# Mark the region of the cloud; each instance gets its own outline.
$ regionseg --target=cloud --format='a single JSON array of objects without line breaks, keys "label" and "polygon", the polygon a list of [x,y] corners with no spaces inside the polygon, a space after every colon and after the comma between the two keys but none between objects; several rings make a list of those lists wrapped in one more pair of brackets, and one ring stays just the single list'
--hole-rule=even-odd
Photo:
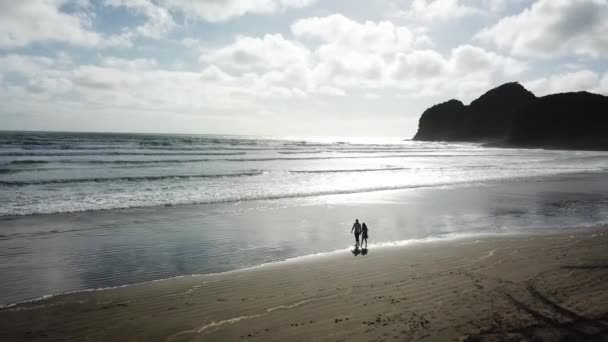
[{"label": "cloud", "polygon": [[299,20],[290,26],[294,36],[303,43],[312,46],[310,76],[314,87],[328,86],[340,89],[347,87],[367,87],[371,88],[382,87],[385,83],[388,66],[398,52],[408,52],[412,50],[415,42],[415,36],[407,27],[395,25],[388,21],[371,21],[359,22],[338,14],[322,17],[313,17]]},{"label": "cloud", "polygon": [[[499,15],[511,7],[526,2],[535,1],[533,0],[414,0],[406,2],[394,1],[389,3],[389,11],[386,17],[393,18],[405,19],[432,24],[441,23],[452,20],[458,20],[470,17],[493,17]],[[407,2],[406,6],[402,5]]]},{"label": "cloud", "polygon": [[206,81],[217,82],[221,82],[226,83],[234,80],[235,78],[221,70],[220,68],[214,65],[210,65],[202,71],[200,76],[202,80]]},{"label": "cloud", "polygon": [[307,64],[310,53],[307,48],[296,42],[286,39],[280,34],[267,34],[260,38],[243,36],[238,36],[233,43],[223,47],[203,53],[199,59],[204,62],[224,66],[229,68],[245,70],[283,68],[287,67]]},{"label": "cloud", "polygon": [[172,15],[167,9],[157,5],[149,0],[105,0],[105,5],[113,7],[124,7],[146,17],[146,22],[134,29],[140,35],[153,38],[159,38],[171,30],[175,25]]},{"label": "cloud", "polygon": [[483,29],[476,35],[476,39],[495,46],[518,56],[545,58],[573,55],[578,55],[599,58],[608,56],[608,20],[608,0],[540,0],[517,15],[504,18],[494,25]]},{"label": "cloud", "polygon": [[91,24],[87,17],[82,15],[63,13],[59,7],[65,4],[68,0],[21,0],[17,1],[0,1],[0,48],[17,48],[26,46],[32,43],[49,41],[60,42],[81,46],[96,46],[102,41],[102,37],[90,29]]},{"label": "cloud", "polygon": [[444,73],[448,67],[448,63],[442,55],[435,51],[431,50],[420,50],[407,54],[401,53],[397,55],[395,61],[391,67],[390,74],[394,79],[400,80],[410,78],[414,78],[421,79],[434,77]]},{"label": "cloud", "polygon": [[364,95],[364,99],[367,100],[376,100],[380,99],[380,96],[378,94],[372,93],[365,93]]},{"label": "cloud", "polygon": [[[81,56],[68,49],[73,61],[60,52],[44,57],[14,53],[0,56],[0,112],[65,113],[112,113],[115,118],[137,112],[140,118],[162,112],[164,116],[219,117],[224,121],[236,114],[280,118],[298,111],[303,117],[313,112],[321,116],[329,113],[363,111],[363,107],[396,112],[417,111],[422,108],[410,106],[411,102],[426,104],[456,96],[465,101],[502,82],[517,80],[528,66],[523,61],[471,44],[434,50],[426,31],[384,20],[356,20],[339,14],[299,19],[289,25],[290,32],[255,35],[239,35],[224,43],[212,46],[208,41],[176,38],[170,42],[191,47],[189,53],[199,53],[200,64],[184,64],[177,70],[166,55],[145,54],[137,55],[138,49],[127,53],[107,51]],[[123,31],[126,43],[142,35],[134,30],[142,25],[133,27],[131,36]],[[397,94],[405,106],[389,106],[397,98],[386,94]],[[121,0],[117,3],[124,10],[127,3]],[[144,7],[150,1],[136,2]],[[157,5],[163,5],[161,1],[152,1]],[[102,37],[101,47],[108,37]],[[380,97],[383,101],[369,101]],[[427,44],[416,43],[427,39]]]},{"label": "cloud", "polygon": [[401,13],[401,16],[427,21],[436,20],[444,20],[482,14],[483,10],[471,4],[468,4],[461,0],[413,0],[409,9]]},{"label": "cloud", "polygon": [[485,50],[479,47],[468,45],[464,45],[453,49],[451,65],[453,71],[458,75],[464,75],[474,73],[487,73],[498,72],[508,76],[515,76],[520,74],[527,69],[527,65],[523,62],[509,57],[502,56],[493,52]]},{"label": "cloud", "polygon": [[36,56],[31,56],[15,54],[8,54],[6,55],[0,56],[0,73],[6,74],[13,73],[28,77],[34,76],[43,72],[46,70],[55,66],[56,61],[48,57]]},{"label": "cloud", "polygon": [[528,67],[524,62],[470,45],[458,46],[445,55],[428,48],[419,49],[415,43],[420,37],[426,37],[424,32],[416,34],[404,26],[399,26],[387,21],[369,21],[359,22],[341,15],[331,15],[324,17],[313,17],[299,20],[290,26],[294,39],[288,39],[279,34],[256,37],[239,36],[230,44],[205,51],[199,59],[204,63],[235,72],[234,77],[243,78],[238,73],[248,73],[257,77],[259,83],[284,88],[294,87],[309,94],[345,95],[352,89],[372,90],[379,89],[390,89],[426,95],[434,95],[448,87],[458,88],[460,93],[476,91],[501,80],[509,80],[520,75]]},{"label": "cloud", "polygon": [[578,71],[570,72],[558,74],[525,82],[523,84],[537,95],[541,96],[556,93],[579,91],[588,91],[606,94],[608,94],[608,71],[601,80],[599,73],[589,70],[580,70]]},{"label": "cloud", "polygon": [[55,94],[62,94],[70,92],[72,90],[73,86],[72,82],[68,79],[62,78],[40,77],[42,78],[38,78],[30,80],[28,84],[28,89],[34,92],[42,93]]},{"label": "cloud", "polygon": [[[384,21],[369,21],[359,22],[340,15],[299,20],[292,26],[293,38],[289,39],[281,34],[268,34],[260,36],[237,36],[228,44],[214,48],[205,47],[200,57],[202,68],[173,70],[151,58],[122,58],[111,56],[98,56],[98,60],[77,64],[61,55],[54,57],[39,57],[14,54],[0,57],[0,72],[3,76],[3,98],[18,107],[17,101],[28,102],[28,96],[33,96],[40,105],[57,106],[69,104],[82,108],[148,111],[197,115],[211,111],[242,111],[266,112],[281,108],[277,103],[307,100],[309,104],[330,97],[360,96],[361,100],[370,99],[387,91],[415,97],[454,94],[465,97],[475,95],[486,88],[525,70],[525,64],[513,58],[503,56],[479,47],[464,45],[443,53],[429,49],[417,49],[414,44],[418,36],[407,28]],[[18,74],[18,79],[6,75]]]},{"label": "cloud", "polygon": [[178,11],[182,13],[186,16],[200,18],[210,22],[223,22],[248,14],[268,14],[273,13],[291,8],[300,8],[308,6],[316,2],[316,0],[161,0],[166,7],[174,11]]},{"label": "cloud", "polygon": [[[67,110],[85,113],[100,111],[106,113],[172,113],[176,115],[199,116],[210,111],[214,113],[226,111],[254,114],[262,110],[258,102],[306,98],[307,92],[286,81],[281,85],[278,80],[272,81],[273,73],[258,74],[254,73],[243,73],[237,76],[232,75],[213,65],[207,67],[200,71],[178,71],[165,69],[152,59],[125,59],[114,57],[107,57],[94,64],[67,65],[59,59],[12,54],[14,55],[0,57],[0,75],[18,75],[25,79],[25,84],[12,76],[0,84],[0,113],[17,112],[45,113],[60,112]],[[289,76],[287,72],[280,76]]]},{"label": "cloud", "polygon": [[158,63],[155,59],[145,58],[127,59],[112,57],[107,57],[102,60],[100,64],[106,67],[123,69],[134,70],[147,70],[154,69],[158,67]]},{"label": "cloud", "polygon": [[397,26],[388,21],[372,22],[374,21],[367,21],[360,23],[339,14],[336,14],[324,17],[314,17],[299,20],[291,25],[291,30],[294,35],[299,38],[307,38],[314,39],[327,44],[321,47],[321,53],[329,54],[333,54],[337,52],[341,49],[348,49],[349,51],[370,52],[382,54],[411,49],[414,43],[414,35],[409,29],[403,26]]}]

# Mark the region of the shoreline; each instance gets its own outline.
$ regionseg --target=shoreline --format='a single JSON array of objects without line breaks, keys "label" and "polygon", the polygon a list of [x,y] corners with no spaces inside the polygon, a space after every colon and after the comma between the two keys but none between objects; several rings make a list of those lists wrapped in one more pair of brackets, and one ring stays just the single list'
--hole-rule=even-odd
[{"label": "shoreline", "polygon": [[349,232],[355,214],[372,226],[371,238],[373,243],[409,243],[423,240],[475,234],[516,233],[543,230],[550,232],[571,227],[591,226],[607,223],[606,175],[581,173],[540,178],[530,181],[498,181],[455,187],[380,191],[365,193],[225,204],[179,206],[164,208],[128,209],[22,217],[2,221],[3,229],[0,244],[4,249],[5,280],[0,283],[2,307],[59,294],[139,284],[178,277],[229,272],[316,254],[343,250],[353,240]]},{"label": "shoreline", "polygon": [[[52,300],[56,297],[60,297],[85,293],[101,291],[109,291],[131,287],[144,286],[155,283],[162,282],[168,282],[185,278],[189,278],[227,275],[240,272],[246,272],[266,267],[271,267],[301,262],[307,262],[313,259],[328,258],[338,255],[352,253],[352,246],[334,250],[291,257],[283,260],[278,260],[247,267],[218,272],[180,275],[164,278],[107,287],[92,288],[56,293],[46,294],[40,297],[13,303],[0,304],[0,310],[13,308],[25,305]],[[527,232],[517,231],[494,233],[486,232],[464,233],[455,233],[442,236],[430,236],[425,238],[383,242],[379,243],[370,243],[367,249],[381,250],[385,249],[415,247],[427,244],[456,242],[482,238],[497,239],[509,237],[518,237],[569,234],[607,226],[605,223],[571,228],[564,228],[560,230],[552,230],[540,229],[535,232],[525,231]],[[476,243],[474,241],[467,243]]]},{"label": "shoreline", "polygon": [[[159,282],[168,282],[185,278],[229,275],[234,273],[250,271],[265,267],[272,267],[286,264],[310,261],[312,259],[327,258],[351,252],[353,247],[352,246],[325,252],[322,252],[291,257],[283,260],[278,260],[247,267],[212,273],[190,274],[120,285],[96,288],[84,289],[44,295],[40,297],[14,303],[0,304],[0,310],[7,309],[49,300],[58,297],[73,295],[84,293],[102,291],[112,291],[112,290],[138,286],[144,286]],[[455,242],[477,238],[497,238],[513,236],[539,235],[548,234],[558,234],[564,232],[552,232],[545,231],[536,233],[524,232],[482,233],[456,233],[445,236],[433,236],[425,238],[383,242],[379,243],[370,243],[367,249],[373,249],[404,248],[433,243],[442,243]],[[604,225],[592,225],[588,227],[578,227],[573,229],[579,230],[596,228]]]},{"label": "shoreline", "polygon": [[[348,252],[269,264],[264,266],[218,274],[183,277],[105,290],[66,294],[0,309],[0,339],[17,341],[69,339],[116,340],[238,340],[377,340],[398,338],[414,340],[455,339],[466,337],[518,337],[524,332],[537,336],[597,336],[599,328],[608,317],[608,288],[602,284],[608,272],[605,262],[608,257],[608,226],[596,226],[557,233],[525,233],[494,236],[485,235],[446,241],[433,241],[389,248],[371,247],[368,255],[355,257]],[[586,326],[572,317],[585,317]]]}]

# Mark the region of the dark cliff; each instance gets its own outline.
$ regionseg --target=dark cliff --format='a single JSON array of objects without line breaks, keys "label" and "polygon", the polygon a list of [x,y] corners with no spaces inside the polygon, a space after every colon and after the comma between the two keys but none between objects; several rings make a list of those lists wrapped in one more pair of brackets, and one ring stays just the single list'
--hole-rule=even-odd
[{"label": "dark cliff", "polygon": [[504,140],[508,134],[511,120],[515,112],[535,100],[535,96],[518,83],[507,83],[487,92],[467,106],[456,100],[451,100],[445,103],[431,107],[423,113],[419,123],[419,130],[413,140],[474,141],[489,141]]},{"label": "dark cliff", "polygon": [[524,108],[514,116],[509,136],[506,143],[513,146],[576,149],[595,149],[608,150],[608,97],[586,92],[577,92],[575,93],[564,93],[545,96]]},{"label": "dark cliff", "polygon": [[422,115],[419,121],[419,129],[413,140],[439,140],[450,141],[464,139],[465,134],[468,130],[469,123],[467,117],[464,113],[466,106],[461,102],[457,100],[452,100],[433,106],[425,111]]},{"label": "dark cliff", "polygon": [[456,100],[452,100],[429,108],[421,115],[418,132],[413,140],[434,141],[448,141],[491,142],[505,146],[538,147],[580,149],[608,149],[608,97],[584,92],[556,94],[538,98],[518,83],[508,83],[489,91],[467,106]]}]

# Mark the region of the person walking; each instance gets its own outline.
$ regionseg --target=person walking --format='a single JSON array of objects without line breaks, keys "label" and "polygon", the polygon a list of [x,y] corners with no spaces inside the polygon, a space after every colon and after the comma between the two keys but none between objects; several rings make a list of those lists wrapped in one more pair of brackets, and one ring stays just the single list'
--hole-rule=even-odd
[{"label": "person walking", "polygon": [[367,223],[362,223],[362,232],[361,241],[361,246],[365,240],[365,248],[367,248],[368,241],[368,228],[366,224]]},{"label": "person walking", "polygon": [[355,247],[359,247],[359,239],[361,232],[362,227],[357,218],[355,221],[355,222],[352,227],[351,232],[352,233],[354,232],[356,243]]}]

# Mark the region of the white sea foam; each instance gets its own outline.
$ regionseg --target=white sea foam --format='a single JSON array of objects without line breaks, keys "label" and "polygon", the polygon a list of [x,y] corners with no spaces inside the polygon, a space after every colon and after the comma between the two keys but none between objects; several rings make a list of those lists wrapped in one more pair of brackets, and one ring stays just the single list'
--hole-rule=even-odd
[{"label": "white sea foam", "polygon": [[[115,135],[76,134],[26,135],[4,133],[0,138],[0,163],[3,167],[0,177],[0,216],[40,214],[190,204],[198,204],[287,198],[464,184],[482,181],[567,173],[597,171],[608,168],[608,153],[600,152],[488,149],[472,144],[422,143],[398,139],[306,138],[267,139],[255,137]],[[263,176],[229,180],[229,175],[252,175],[251,170],[263,170]],[[303,156],[286,157],[286,153]],[[199,155],[207,158],[191,158]]]}]

